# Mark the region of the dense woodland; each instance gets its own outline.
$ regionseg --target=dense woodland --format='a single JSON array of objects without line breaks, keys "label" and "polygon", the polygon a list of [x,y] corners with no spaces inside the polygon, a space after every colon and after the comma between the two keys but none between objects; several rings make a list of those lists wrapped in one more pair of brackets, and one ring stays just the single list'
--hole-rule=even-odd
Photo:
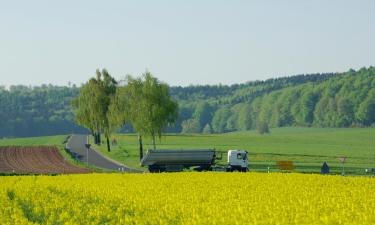
[{"label": "dense woodland", "polygon": [[[281,78],[250,82],[244,84],[204,86],[171,87],[170,92],[179,105],[179,116],[175,125],[167,130],[168,132],[181,133],[217,133],[255,129],[258,124],[266,124],[270,127],[295,126],[338,127],[354,127],[371,126],[375,124],[375,66],[356,71],[352,70],[342,73],[300,75]],[[76,125],[71,101],[80,94],[77,86],[61,87],[49,85],[44,85],[37,87],[13,86],[8,89],[0,87],[0,137],[51,135],[85,131],[86,130]],[[128,126],[120,129],[124,132],[132,131],[132,127]]]},{"label": "dense woodland", "polygon": [[76,125],[71,104],[72,99],[77,96],[80,89],[74,86],[70,87],[60,87],[49,85],[44,85],[39,87],[11,86],[8,90],[0,86],[0,137],[13,137],[36,136],[47,135],[64,134],[74,132],[87,132],[86,130]]}]

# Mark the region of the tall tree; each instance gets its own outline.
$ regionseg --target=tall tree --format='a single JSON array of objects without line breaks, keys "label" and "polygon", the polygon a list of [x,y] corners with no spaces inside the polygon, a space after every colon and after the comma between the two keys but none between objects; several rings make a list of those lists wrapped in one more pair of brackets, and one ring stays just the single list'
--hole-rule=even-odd
[{"label": "tall tree", "polygon": [[296,118],[301,118],[299,122],[299,124],[304,125],[311,125],[313,122],[314,118],[314,114],[315,106],[317,102],[317,96],[306,87],[306,89],[300,98],[300,103],[299,101],[300,108],[299,117]]},{"label": "tall tree", "polygon": [[231,114],[229,107],[225,106],[223,106],[217,110],[214,114],[212,121],[212,128],[214,132],[218,133],[222,133],[226,131],[226,128],[227,122]]},{"label": "tall tree", "polygon": [[143,159],[143,148],[142,135],[151,136],[154,149],[156,149],[156,137],[161,138],[163,131],[167,126],[172,124],[177,120],[178,112],[178,107],[177,102],[174,101],[170,95],[169,90],[169,86],[166,84],[161,82],[149,72],[145,72],[141,78],[134,78],[128,75],[127,80],[126,91],[125,91],[129,107],[126,111],[133,128],[137,130],[140,148],[140,158]]},{"label": "tall tree", "polygon": [[126,85],[120,88],[119,92],[120,96],[120,104],[122,103],[124,105],[117,107],[123,112],[117,115],[123,115],[119,118],[124,122],[128,119],[132,125],[134,129],[138,134],[139,147],[140,153],[140,159],[144,158],[143,157],[143,145],[142,136],[147,133],[147,126],[146,128],[147,120],[145,116],[146,108],[144,99],[143,86],[143,82],[141,78],[134,78],[129,74],[126,79]]},{"label": "tall tree", "polygon": [[359,105],[357,116],[362,123],[366,125],[373,125],[371,124],[375,123],[375,89],[372,89],[368,94],[368,95],[364,101]]},{"label": "tall tree", "polygon": [[95,78],[92,78],[84,85],[81,88],[79,96],[73,101],[73,105],[75,109],[76,121],[78,124],[89,129],[94,137],[95,143],[99,144],[100,142],[99,138],[101,130],[101,118],[103,117],[103,113],[100,109],[100,87],[97,82]]},{"label": "tall tree", "polygon": [[256,127],[259,134],[263,134],[262,135],[270,132],[269,129],[267,122],[261,121],[257,121],[256,123]]},{"label": "tall tree", "polygon": [[248,104],[243,104],[239,110],[237,124],[238,122],[238,129],[243,131],[250,130],[250,129],[252,126],[252,119],[251,114],[252,114],[250,105]]},{"label": "tall tree", "polygon": [[110,75],[106,69],[103,69],[101,74],[99,70],[96,71],[97,75],[97,79],[99,83],[101,86],[103,94],[101,100],[101,109],[103,112],[103,123],[102,125],[104,134],[106,138],[107,148],[108,152],[109,151],[111,150],[110,143],[110,138],[111,134],[114,130],[116,128],[116,124],[111,123],[110,118],[109,120],[110,114],[110,106],[117,89],[117,81]]},{"label": "tall tree", "polygon": [[182,124],[181,123],[182,129],[181,133],[200,133],[201,129],[199,121],[196,119],[190,119],[183,121]]},{"label": "tall tree", "polygon": [[337,122],[336,126],[341,127],[347,127],[351,125],[354,120],[354,109],[353,104],[349,99],[340,97],[342,98],[339,98],[337,103],[337,107],[339,118]]},{"label": "tall tree", "polygon": [[212,129],[210,125],[211,124],[205,124],[207,125],[203,128],[202,133],[205,134],[211,134],[212,133]]},{"label": "tall tree", "polygon": [[193,118],[197,119],[199,122],[200,127],[202,128],[207,124],[211,122],[212,112],[211,114],[211,109],[210,105],[206,102],[205,101],[201,101],[196,105],[195,110],[193,116]]},{"label": "tall tree", "polygon": [[176,101],[171,98],[169,91],[169,86],[165,83],[161,82],[150,73],[151,72],[146,71],[142,76],[143,80],[143,86],[144,102],[146,123],[142,125],[146,128],[147,134],[151,135],[153,143],[154,149],[156,149],[156,136],[160,139],[164,130],[168,125],[172,125],[177,120],[178,114],[178,105]]},{"label": "tall tree", "polygon": [[110,143],[109,139],[114,127],[109,120],[109,107],[112,99],[116,92],[116,87],[117,83],[114,78],[111,77],[107,70],[103,69],[101,72],[99,69],[96,72],[96,77],[90,79],[86,84],[82,86],[79,96],[73,101],[73,105],[76,110],[76,121],[81,125],[89,129],[92,133],[94,137],[97,144],[101,144],[100,135],[103,131],[106,138],[107,146],[107,150],[110,151]]}]

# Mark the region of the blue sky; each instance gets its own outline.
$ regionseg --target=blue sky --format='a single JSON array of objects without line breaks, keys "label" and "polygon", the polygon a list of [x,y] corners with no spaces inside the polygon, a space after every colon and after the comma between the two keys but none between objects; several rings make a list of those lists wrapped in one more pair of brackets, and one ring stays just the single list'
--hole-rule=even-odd
[{"label": "blue sky", "polygon": [[305,73],[345,71],[351,68],[358,69],[364,66],[375,65],[375,1],[356,0],[304,1],[297,0],[273,1],[194,1],[141,1],[42,1],[38,0],[28,1],[0,1],[0,64],[1,68],[0,85],[22,84],[35,85],[46,83],[65,85],[69,82],[79,84],[89,79],[95,72],[96,68],[107,68],[113,76],[119,79],[127,74],[139,75],[147,69],[160,79],[172,85],[207,84],[229,84]]}]

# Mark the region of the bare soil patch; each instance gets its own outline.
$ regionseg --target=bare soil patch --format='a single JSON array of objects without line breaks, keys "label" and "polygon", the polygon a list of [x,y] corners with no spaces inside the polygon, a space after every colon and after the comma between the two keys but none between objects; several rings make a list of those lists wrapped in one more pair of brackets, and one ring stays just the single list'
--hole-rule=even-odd
[{"label": "bare soil patch", "polygon": [[65,160],[56,147],[49,146],[33,147],[25,147],[9,146],[7,147],[0,147],[0,173],[19,173],[24,174],[24,173],[47,174],[61,174],[84,173],[89,173],[90,170],[83,168],[78,167],[71,164]]}]

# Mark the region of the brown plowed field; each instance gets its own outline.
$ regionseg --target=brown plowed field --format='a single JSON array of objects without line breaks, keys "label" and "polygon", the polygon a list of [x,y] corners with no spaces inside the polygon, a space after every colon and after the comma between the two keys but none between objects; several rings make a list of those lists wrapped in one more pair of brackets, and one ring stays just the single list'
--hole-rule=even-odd
[{"label": "brown plowed field", "polygon": [[41,147],[16,147],[13,146],[9,147],[0,147],[0,173],[23,173],[49,174],[70,173],[89,173],[90,170],[78,167],[66,162],[56,147],[43,146]]}]

